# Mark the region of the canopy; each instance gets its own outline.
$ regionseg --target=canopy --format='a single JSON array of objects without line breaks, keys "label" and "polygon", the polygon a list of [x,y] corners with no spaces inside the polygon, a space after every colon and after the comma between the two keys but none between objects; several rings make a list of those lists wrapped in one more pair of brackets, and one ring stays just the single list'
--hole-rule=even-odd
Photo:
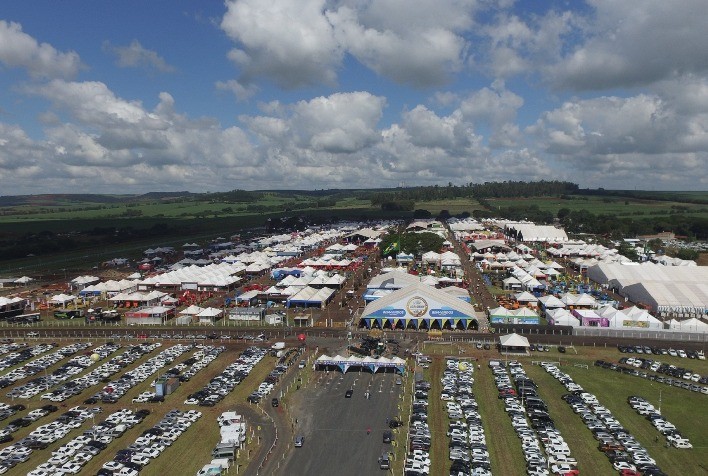
[{"label": "canopy", "polygon": [[527,349],[531,346],[527,338],[515,333],[504,335],[505,336],[500,336],[500,343],[502,347],[513,347],[517,348],[521,347]]}]

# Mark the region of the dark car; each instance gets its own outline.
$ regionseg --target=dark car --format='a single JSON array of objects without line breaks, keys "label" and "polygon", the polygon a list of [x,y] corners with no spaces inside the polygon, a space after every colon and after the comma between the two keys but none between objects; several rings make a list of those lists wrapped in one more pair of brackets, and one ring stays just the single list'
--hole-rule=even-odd
[{"label": "dark car", "polygon": [[391,431],[384,431],[383,434],[383,443],[391,443],[393,436]]},{"label": "dark car", "polygon": [[345,398],[351,398],[353,394],[353,390],[352,389],[348,389],[345,393]]},{"label": "dark car", "polygon": [[106,444],[100,441],[96,440],[92,440],[85,444],[88,446],[91,446],[97,448],[101,450],[104,450],[107,446]]},{"label": "dark car", "polygon": [[278,398],[273,398],[271,402],[271,403],[273,407],[277,407],[279,406],[279,402]]},{"label": "dark car", "polygon": [[394,419],[390,419],[388,424],[389,426],[389,428],[395,428],[399,427],[403,425],[403,422],[399,420]]},{"label": "dark car", "polygon": [[558,352],[562,353],[566,353],[566,348],[563,346],[558,346]]}]

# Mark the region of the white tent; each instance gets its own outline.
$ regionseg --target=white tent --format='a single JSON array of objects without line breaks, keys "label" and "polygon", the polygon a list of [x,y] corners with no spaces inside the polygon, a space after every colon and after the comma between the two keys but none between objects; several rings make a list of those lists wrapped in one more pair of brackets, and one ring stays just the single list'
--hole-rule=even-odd
[{"label": "white tent", "polygon": [[191,315],[196,315],[203,311],[204,309],[197,305],[192,305],[179,312],[179,314],[184,315],[193,316]]},{"label": "white tent", "polygon": [[73,301],[77,299],[75,296],[63,294],[59,294],[54,296],[50,299],[50,303],[52,304],[65,306],[68,303]]},{"label": "white tent", "polygon": [[662,322],[649,314],[646,310],[636,307],[619,310],[611,306],[606,306],[597,310],[598,315],[609,319],[609,327],[614,328],[627,328],[650,329],[658,330],[663,328]]},{"label": "white tent", "polygon": [[550,324],[552,325],[569,326],[576,327],[580,326],[580,321],[576,318],[568,311],[562,308],[558,308],[556,309],[551,309],[547,311],[547,317]]},{"label": "white tent", "polygon": [[222,315],[222,310],[217,308],[207,307],[197,314],[196,317],[198,317],[200,324],[213,324],[216,319]]},{"label": "white tent", "polygon": [[523,292],[515,295],[515,300],[521,303],[537,303],[539,299],[535,296],[529,292]]},{"label": "white tent", "polygon": [[686,332],[708,332],[708,324],[696,318],[691,318],[683,321],[679,321],[672,319],[669,323],[670,329],[674,330],[678,330]]},{"label": "white tent", "polygon": [[552,295],[546,295],[539,298],[539,302],[542,304],[543,308],[547,311],[551,309],[565,308],[566,304],[556,297]]},{"label": "white tent", "polygon": [[527,338],[515,333],[504,335],[505,336],[500,336],[500,343],[502,352],[527,352],[530,346],[529,342]]}]

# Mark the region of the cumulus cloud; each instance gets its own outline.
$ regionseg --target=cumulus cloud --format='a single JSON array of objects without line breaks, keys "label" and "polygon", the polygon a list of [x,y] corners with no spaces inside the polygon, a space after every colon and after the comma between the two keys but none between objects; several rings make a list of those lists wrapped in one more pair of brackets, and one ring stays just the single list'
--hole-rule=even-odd
[{"label": "cumulus cloud", "polygon": [[374,71],[397,82],[420,86],[438,85],[446,81],[449,73],[461,70],[465,60],[468,44],[462,33],[471,26],[477,0],[449,0],[443,1],[423,0],[411,3],[401,0],[382,0],[374,2],[363,2],[356,0],[278,0],[271,2],[252,0],[229,0],[220,26],[237,45],[229,54],[229,58],[241,68],[240,84],[247,84],[259,77],[269,78],[281,86],[291,88],[317,84],[334,84],[346,53]]},{"label": "cumulus cloud", "polygon": [[44,84],[27,86],[25,90],[30,93],[45,97],[54,103],[56,107],[69,112],[71,116],[82,123],[97,126],[107,127],[131,124],[153,129],[164,127],[164,120],[154,114],[147,112],[139,101],[126,101],[116,96],[104,83],[96,81],[74,82],[56,79]]},{"label": "cumulus cloud", "polygon": [[116,64],[120,67],[126,68],[129,67],[139,67],[154,71],[166,73],[171,73],[177,70],[154,51],[143,47],[139,41],[134,39],[128,46],[115,46],[108,42],[104,42],[104,50],[113,54],[117,57]]},{"label": "cumulus cloud", "polygon": [[644,85],[686,74],[704,74],[708,69],[708,51],[705,47],[708,37],[704,19],[708,16],[708,3],[702,0],[687,0],[676,2],[658,0],[634,1],[591,0],[593,11],[582,31],[586,37],[556,64],[550,66],[547,72],[550,79],[561,87],[579,90],[596,90]]},{"label": "cumulus cloud", "polygon": [[52,46],[46,43],[40,43],[34,38],[23,31],[21,24],[0,20],[0,63],[12,68],[24,68],[33,78],[50,78],[59,77],[66,78],[75,76],[82,66],[79,55],[74,51],[63,53],[58,51]]},{"label": "cumulus cloud", "polygon": [[686,85],[683,81],[664,83],[662,94],[640,94],[626,98],[613,96],[567,101],[560,107],[545,113],[528,131],[539,139],[539,146],[570,170],[582,170],[583,177],[595,186],[602,183],[601,178],[616,187],[636,182],[639,176],[643,183],[688,184],[693,188],[699,183],[708,183],[705,173],[708,163],[708,92],[706,81],[691,82],[689,90],[697,94],[697,104],[689,105],[682,91]]},{"label": "cumulus cloud", "polygon": [[334,37],[332,26],[324,15],[325,0],[280,0],[268,2],[257,0],[227,1],[227,11],[222,20],[221,27],[228,36],[240,45],[229,52],[229,58],[242,68],[241,83],[248,83],[261,76],[270,78],[282,87],[290,88],[319,83],[335,84],[337,70],[344,53]]}]

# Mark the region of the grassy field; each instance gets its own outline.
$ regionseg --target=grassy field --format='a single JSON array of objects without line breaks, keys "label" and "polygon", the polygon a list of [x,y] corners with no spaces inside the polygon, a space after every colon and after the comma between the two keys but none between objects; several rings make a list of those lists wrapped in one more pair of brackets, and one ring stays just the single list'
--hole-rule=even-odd
[{"label": "grassy field", "polygon": [[[708,396],[592,366],[595,359],[602,359],[616,362],[622,355],[613,347],[570,347],[568,354],[560,354],[553,348],[552,352],[518,358],[529,376],[539,384],[540,395],[549,406],[549,412],[571,449],[572,456],[578,460],[582,474],[603,475],[616,474],[606,457],[597,450],[597,443],[582,421],[560,397],[568,391],[539,366],[532,365],[533,360],[560,361],[562,370],[568,373],[583,387],[594,394],[649,451],[663,470],[669,474],[701,475],[708,474],[708,437],[704,430],[708,424]],[[523,475],[525,466],[519,440],[497,395],[492,374],[484,364],[491,357],[500,357],[495,351],[485,352],[477,350],[470,344],[461,343],[453,345],[426,344],[422,350],[443,366],[443,356],[457,354],[478,357],[483,367],[475,373],[474,391],[482,418],[494,474]],[[662,438],[655,442],[657,431],[642,417],[636,414],[626,402],[628,395],[640,395],[657,405],[661,389],[662,413],[695,445],[692,450],[666,449]],[[662,355],[658,360],[673,365],[687,367],[702,375],[708,374],[708,361],[690,360]],[[447,448],[434,443],[430,453],[432,461],[447,459]],[[429,421],[441,421],[446,414],[441,405],[439,417],[433,413],[435,397],[430,402]],[[431,384],[440,379],[431,373]],[[576,367],[575,364],[587,365],[588,369]],[[442,468],[443,474],[450,464]],[[430,370],[437,370],[434,364]]]},{"label": "grassy field", "polygon": [[[609,409],[626,429],[638,439],[640,443],[648,449],[650,454],[667,474],[708,474],[708,436],[706,432],[708,404],[704,395],[665,385],[651,382],[635,376],[625,375],[595,367],[585,369],[570,367],[564,370],[579,384],[589,391],[596,394],[600,402]],[[626,402],[628,396],[633,395],[644,397],[657,407],[660,391],[661,389],[661,413],[672,423],[690,440],[694,447],[691,451],[665,447],[665,440],[645,418],[637,414]]]},{"label": "grassy field", "polygon": [[601,474],[614,474],[613,468],[606,457],[598,451],[596,441],[589,430],[581,423],[581,419],[574,413],[569,405],[559,398],[560,394],[566,393],[566,389],[549,374],[539,366],[531,365],[524,365],[524,369],[529,377],[539,385],[539,394],[548,405],[549,413],[561,434],[570,447],[571,454],[578,462],[578,467],[582,473]]},{"label": "grassy field", "polygon": [[449,421],[447,414],[443,409],[442,402],[440,398],[441,392],[441,379],[444,367],[444,361],[439,358],[434,358],[427,372],[426,379],[430,382],[431,386],[429,393],[428,420],[429,428],[431,435],[431,445],[430,450],[431,466],[430,468],[431,474],[444,474],[449,473],[450,463],[448,457],[446,432],[447,432]]},{"label": "grassy field", "polygon": [[485,208],[475,200],[470,198],[459,198],[455,199],[430,201],[420,201],[415,203],[415,208],[429,211],[434,216],[438,215],[443,210],[447,210],[452,215],[456,215],[465,212],[471,213],[475,210],[482,210]]},{"label": "grassy field", "polygon": [[488,450],[490,454],[491,464],[493,474],[525,475],[525,463],[519,439],[511,424],[511,420],[505,411],[503,402],[499,399],[493,376],[489,368],[483,367],[475,373],[475,382],[473,389],[479,405],[479,409],[485,431]]},{"label": "grassy field", "polygon": [[571,196],[571,199],[563,199],[552,197],[489,199],[489,203],[493,210],[499,208],[536,206],[543,211],[549,211],[556,215],[559,209],[566,208],[572,211],[585,210],[597,215],[602,214],[608,215],[627,216],[658,215],[662,216],[669,215],[671,211],[684,208],[693,216],[708,216],[708,206],[684,202],[641,199],[617,197],[583,196]]}]

